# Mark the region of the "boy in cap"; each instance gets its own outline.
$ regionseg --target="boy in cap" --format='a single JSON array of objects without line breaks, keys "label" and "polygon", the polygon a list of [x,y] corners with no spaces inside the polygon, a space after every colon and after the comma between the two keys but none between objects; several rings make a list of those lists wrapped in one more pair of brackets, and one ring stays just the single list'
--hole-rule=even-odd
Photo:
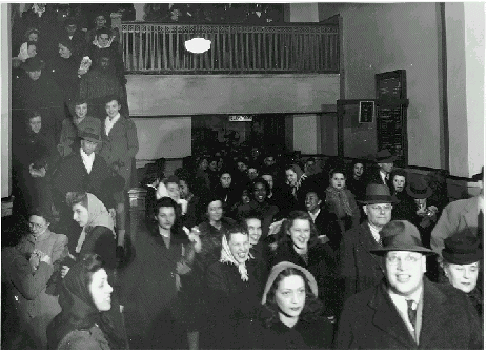
[{"label": "boy in cap", "polygon": [[478,315],[465,294],[449,285],[437,284],[428,280],[424,275],[426,271],[426,256],[436,253],[422,246],[418,229],[408,221],[396,220],[388,223],[382,229],[383,247],[369,251],[378,259],[382,260],[385,270],[385,277],[381,283],[349,298],[346,302],[341,317],[335,347],[339,349],[361,348],[372,349],[411,348],[438,349],[476,349],[483,348],[483,331]]},{"label": "boy in cap", "polygon": [[[75,141],[79,141],[78,136],[79,130],[94,123],[98,125],[99,130],[101,130],[101,121],[97,118],[91,116],[87,116],[88,107],[87,100],[79,98],[73,104],[75,114],[73,118],[65,118],[62,123],[61,135],[59,145],[58,143],[57,148],[62,157],[65,157],[72,153],[73,149],[77,149],[80,145]],[[95,152],[99,152],[98,147]]]},{"label": "boy in cap", "polygon": [[86,121],[79,130],[80,144],[79,148],[63,159],[53,180],[52,186],[56,209],[61,210],[61,220],[64,220],[65,224],[74,223],[74,227],[77,227],[72,219],[72,209],[67,206],[66,201],[66,194],[69,192],[85,192],[93,194],[101,200],[110,213],[114,216],[115,212],[115,206],[114,193],[121,190],[125,184],[123,178],[116,175],[103,158],[96,153],[97,148],[101,146],[102,141],[100,123],[96,121]]}]

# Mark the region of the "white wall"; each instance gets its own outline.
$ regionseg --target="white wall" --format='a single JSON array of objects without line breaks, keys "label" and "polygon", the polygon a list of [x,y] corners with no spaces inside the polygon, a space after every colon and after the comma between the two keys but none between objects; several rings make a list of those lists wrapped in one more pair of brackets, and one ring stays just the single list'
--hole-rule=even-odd
[{"label": "white wall", "polygon": [[293,118],[293,151],[300,151],[304,154],[316,154],[320,152],[320,142],[318,142],[318,117],[315,115],[294,115]]},{"label": "white wall", "polygon": [[[1,146],[1,198],[10,196],[12,189],[12,175],[11,148],[12,144],[11,135],[11,101],[10,97],[11,93],[8,88],[11,84],[11,70],[9,57],[11,57],[11,45],[2,45],[0,58],[1,74],[0,94],[1,98],[0,106],[1,122],[1,134],[0,138]],[[2,3],[0,6],[0,33],[1,37],[0,42],[7,43],[11,41],[11,27],[10,4]]]},{"label": "white wall", "polygon": [[468,131],[467,135],[468,145],[468,175],[471,176],[481,171],[481,167],[484,166],[484,146],[485,94],[485,20],[486,4],[483,2],[464,2],[464,8],[466,29],[465,32],[466,86],[467,119]]}]

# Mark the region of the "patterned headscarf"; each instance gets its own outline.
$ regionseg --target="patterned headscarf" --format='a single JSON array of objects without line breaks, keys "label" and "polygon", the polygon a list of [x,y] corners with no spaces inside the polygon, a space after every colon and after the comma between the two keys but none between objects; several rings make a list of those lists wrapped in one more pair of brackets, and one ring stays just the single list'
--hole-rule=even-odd
[{"label": "patterned headscarf", "polygon": [[[231,252],[225,235],[223,235],[222,242],[222,248],[220,262],[231,263],[238,267],[239,272],[243,281],[248,281],[248,274],[247,269],[245,263],[246,261],[242,263],[239,263],[235,258]],[[254,258],[249,252],[247,260],[251,258],[253,259]]]}]

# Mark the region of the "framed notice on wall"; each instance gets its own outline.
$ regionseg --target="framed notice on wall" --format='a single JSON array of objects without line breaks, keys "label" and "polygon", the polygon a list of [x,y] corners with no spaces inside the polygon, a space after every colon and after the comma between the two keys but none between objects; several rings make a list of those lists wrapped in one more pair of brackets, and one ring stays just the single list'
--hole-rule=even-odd
[{"label": "framed notice on wall", "polygon": [[378,151],[384,150],[388,150],[394,155],[398,156],[397,166],[406,166],[408,163],[408,148],[407,125],[407,111],[408,103],[406,87],[406,74],[405,70],[400,70],[376,75],[376,86],[377,104],[376,109],[377,131]]},{"label": "framed notice on wall", "polygon": [[362,123],[369,123],[373,122],[374,110],[374,101],[360,101],[359,114],[359,122]]}]

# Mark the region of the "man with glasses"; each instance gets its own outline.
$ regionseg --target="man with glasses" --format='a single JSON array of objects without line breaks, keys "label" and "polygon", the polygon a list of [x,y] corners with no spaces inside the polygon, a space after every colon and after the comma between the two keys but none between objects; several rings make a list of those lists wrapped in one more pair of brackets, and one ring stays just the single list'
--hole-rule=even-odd
[{"label": "man with glasses", "polygon": [[382,260],[370,253],[370,250],[381,247],[381,230],[391,219],[392,204],[399,201],[393,196],[391,196],[387,185],[371,183],[367,186],[364,199],[358,201],[364,204],[363,209],[367,219],[358,226],[345,232],[341,240],[339,252],[340,272],[341,280],[344,285],[343,301],[352,295],[362,291],[379,283],[384,275],[384,266]]},{"label": "man with glasses", "polygon": [[431,250],[423,247],[418,229],[406,220],[394,220],[385,225],[381,231],[383,246],[369,252],[381,260],[385,268],[385,277],[379,285],[350,297],[345,303],[340,322],[335,347],[339,349],[361,348],[372,349],[412,348],[439,349],[476,349],[483,348],[483,330],[478,315],[465,294],[445,284],[436,284],[425,277],[427,255],[436,254]]}]

